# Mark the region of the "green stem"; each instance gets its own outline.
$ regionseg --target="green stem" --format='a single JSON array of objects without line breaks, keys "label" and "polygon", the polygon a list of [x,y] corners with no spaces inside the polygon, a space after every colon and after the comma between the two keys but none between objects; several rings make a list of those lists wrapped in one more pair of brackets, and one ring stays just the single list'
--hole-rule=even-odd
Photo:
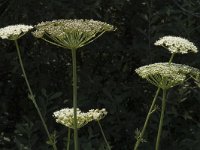
[{"label": "green stem", "polygon": [[20,65],[22,70],[23,75],[29,91],[29,96],[31,99],[34,105],[41,120],[44,128],[46,132],[50,142],[51,142],[52,145],[54,150],[57,150],[57,148],[54,141],[52,141],[52,139],[50,135],[49,131],[43,117],[39,108],[37,104],[31,88],[28,80],[27,77],[24,67],[22,60],[20,51],[19,46],[17,40],[13,41],[15,42],[15,44],[17,51],[18,56]]},{"label": "green stem", "polygon": [[77,122],[77,72],[76,57],[76,49],[72,49],[71,52],[72,50],[72,57],[73,73],[73,100],[74,116],[74,150],[78,150],[78,137]]},{"label": "green stem", "polygon": [[101,131],[102,135],[107,146],[108,150],[111,150],[111,148],[106,138],[103,130],[101,125],[99,121],[97,121]]},{"label": "green stem", "polygon": [[69,150],[70,142],[70,135],[71,135],[70,131],[71,131],[69,127],[68,129],[68,133],[67,146],[67,150]]},{"label": "green stem", "polygon": [[166,89],[163,89],[163,92],[162,105],[161,113],[159,127],[157,136],[156,145],[156,149],[154,150],[159,150],[160,138],[161,136],[163,123],[165,110],[166,106],[166,93],[167,93]]},{"label": "green stem", "polygon": [[146,128],[149,120],[154,108],[156,100],[160,91],[160,88],[158,88],[155,95],[152,103],[146,118],[143,128],[140,134],[139,133],[139,138],[138,136],[137,141],[134,147],[134,150],[137,150],[141,141],[142,141]]},{"label": "green stem", "polygon": [[171,64],[173,59],[175,55],[175,53],[172,53],[171,58],[170,56],[169,64]]},{"label": "green stem", "polygon": [[[161,135],[162,131],[163,122],[164,120],[164,116],[166,105],[166,93],[167,93],[166,89],[163,89],[163,92],[162,105],[161,113],[159,126],[156,142],[156,150],[159,150],[160,140]],[[172,54],[169,61],[169,64],[170,66],[175,55],[175,53],[172,53]]]}]

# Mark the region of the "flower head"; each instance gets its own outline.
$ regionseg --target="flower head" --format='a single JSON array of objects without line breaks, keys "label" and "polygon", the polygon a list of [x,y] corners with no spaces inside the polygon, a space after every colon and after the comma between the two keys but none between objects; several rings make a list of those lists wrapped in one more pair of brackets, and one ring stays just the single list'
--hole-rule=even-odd
[{"label": "flower head", "polygon": [[33,26],[18,24],[20,25],[12,25],[2,28],[0,28],[0,38],[5,39],[12,40],[16,40],[23,36],[25,34],[34,27],[31,27]]},{"label": "flower head", "polygon": [[[56,122],[64,125],[70,128],[74,129],[74,109],[72,108],[65,108],[63,109],[62,109],[53,113],[53,116],[56,118]],[[81,112],[79,108],[77,108],[77,128],[80,128],[87,124],[87,123],[92,121],[93,119],[92,115],[89,113],[87,113]]]},{"label": "flower head", "polygon": [[51,43],[65,48],[72,49],[76,49],[81,47],[91,42],[103,34],[104,32],[109,31],[114,31],[115,29],[113,26],[106,23],[100,21],[88,20],[78,19],[70,20],[66,20],[60,19],[62,20],[57,20],[42,22],[35,26],[36,30],[36,31],[33,32],[33,35],[37,38],[41,38]]},{"label": "flower head", "polygon": [[89,110],[89,112],[87,113],[89,113],[93,116],[93,120],[98,121],[104,118],[107,114],[107,112],[105,108],[104,108],[100,110],[98,109],[93,109]]},{"label": "flower head", "polygon": [[143,78],[147,79],[148,81],[154,85],[163,89],[167,89],[175,86],[182,83],[185,79],[186,79],[187,75],[192,76],[196,76],[200,74],[200,70],[186,65],[171,63],[172,64],[166,63],[155,63],[153,64],[152,64],[140,67],[141,68],[136,69],[136,73]]},{"label": "flower head", "polygon": [[185,54],[189,52],[197,53],[198,51],[196,46],[191,42],[184,38],[173,36],[164,36],[154,43],[157,46],[162,46],[166,48],[172,53],[178,53]]}]

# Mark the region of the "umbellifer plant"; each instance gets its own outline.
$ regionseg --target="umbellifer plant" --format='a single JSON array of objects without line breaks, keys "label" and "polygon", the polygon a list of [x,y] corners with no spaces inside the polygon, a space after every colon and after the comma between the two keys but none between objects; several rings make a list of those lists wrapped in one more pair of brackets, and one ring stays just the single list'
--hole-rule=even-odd
[{"label": "umbellifer plant", "polygon": [[134,147],[134,150],[137,150],[139,146],[142,141],[145,141],[143,137],[151,115],[156,111],[157,107],[155,106],[156,100],[161,89],[163,92],[160,121],[158,131],[156,142],[155,150],[159,150],[160,140],[162,129],[163,123],[166,104],[166,99],[167,91],[177,85],[181,84],[186,80],[191,77],[195,78],[199,76],[200,74],[200,70],[186,65],[172,63],[173,57],[174,59],[175,54],[185,54],[189,52],[192,52],[197,53],[198,51],[196,46],[191,42],[186,39],[180,37],[170,36],[165,36],[156,41],[155,44],[157,46],[161,46],[165,48],[170,51],[171,55],[169,62],[165,63],[158,63],[152,64],[145,66],[136,69],[136,73],[140,76],[148,81],[152,84],[157,87],[157,90],[151,105],[148,113],[143,127],[136,137],[137,140]]},{"label": "umbellifer plant", "polygon": [[9,40],[14,41],[17,51],[19,61],[23,75],[24,78],[29,92],[28,97],[32,102],[34,105],[35,109],[36,109],[39,116],[42,122],[44,128],[49,139],[48,143],[52,146],[54,150],[57,150],[56,143],[54,136],[50,134],[50,133],[43,117],[39,108],[31,87],[26,74],[23,63],[19,47],[18,40],[20,38],[25,35],[28,31],[32,29],[34,27],[27,25],[20,24],[18,25],[11,25],[0,29],[0,38]]},{"label": "umbellifer plant", "polygon": [[35,26],[36,30],[32,34],[37,38],[43,39],[45,41],[51,44],[61,47],[65,49],[71,50],[72,57],[73,75],[73,111],[74,117],[73,115],[74,143],[74,150],[78,150],[78,134],[77,127],[78,129],[77,110],[77,66],[76,61],[77,63],[76,57],[77,49],[86,45],[92,42],[99,37],[104,33],[108,31],[114,31],[115,29],[113,26],[106,23],[100,21],[88,20],[79,19],[76,19],[72,20],[57,20],[42,22]]}]

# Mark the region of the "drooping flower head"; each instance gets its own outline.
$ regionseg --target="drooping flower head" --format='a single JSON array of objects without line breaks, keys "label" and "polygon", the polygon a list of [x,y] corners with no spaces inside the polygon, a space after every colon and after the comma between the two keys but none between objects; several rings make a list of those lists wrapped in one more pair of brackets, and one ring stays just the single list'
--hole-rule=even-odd
[{"label": "drooping flower head", "polygon": [[105,108],[101,109],[100,110],[98,109],[93,109],[89,110],[89,113],[93,116],[93,120],[98,121],[104,118],[107,114],[107,112]]},{"label": "drooping flower head", "polygon": [[172,53],[178,53],[185,54],[189,52],[197,53],[198,52],[197,48],[193,43],[188,40],[184,38],[173,36],[165,36],[161,38],[154,43],[157,46],[162,46],[166,48]]},{"label": "drooping flower head", "polygon": [[24,35],[30,30],[34,27],[27,25],[20,24],[18,25],[12,25],[2,28],[0,28],[0,38],[5,39],[12,40],[16,40],[23,36]]},{"label": "drooping flower head", "polygon": [[69,49],[76,49],[81,47],[91,42],[103,34],[104,32],[109,31],[114,31],[115,29],[113,26],[106,23],[100,21],[88,20],[79,19],[69,20],[64,20],[60,19],[62,20],[57,20],[42,22],[35,26],[36,30],[36,31],[33,32],[33,35],[37,38],[41,38],[44,40],[56,45]]},{"label": "drooping flower head", "polygon": [[166,63],[156,63],[152,64],[140,67],[137,70],[136,68],[136,73],[143,78],[147,80],[154,85],[163,89],[168,89],[180,84],[186,79],[188,75],[191,76],[196,76],[200,74],[200,70],[186,65],[171,63],[172,64]]},{"label": "drooping flower head", "polygon": [[[53,113],[53,115],[56,119],[56,122],[66,126],[70,128],[74,129],[74,109],[72,108],[65,108],[63,109],[62,109]],[[89,113],[85,113],[80,111],[81,110],[77,108],[77,128],[80,128],[86,125],[87,123],[92,121],[93,120],[93,116]]]}]

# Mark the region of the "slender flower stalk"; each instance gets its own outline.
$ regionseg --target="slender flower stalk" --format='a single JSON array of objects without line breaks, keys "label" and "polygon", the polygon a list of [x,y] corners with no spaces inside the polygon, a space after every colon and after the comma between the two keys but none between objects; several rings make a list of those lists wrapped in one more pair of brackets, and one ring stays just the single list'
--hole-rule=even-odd
[{"label": "slender flower stalk", "polygon": [[98,124],[102,134],[104,140],[107,146],[107,149],[110,150],[111,150],[111,148],[107,139],[104,132],[102,127],[100,123],[100,120],[104,118],[107,114],[107,112],[105,108],[104,108],[100,110],[98,109],[93,109],[89,110],[89,114],[90,112],[92,117],[93,115],[93,119],[95,122],[96,120]]},{"label": "slender flower stalk", "polygon": [[33,93],[29,82],[25,71],[19,47],[17,40],[23,36],[30,30],[33,28],[32,26],[19,24],[20,25],[11,25],[0,29],[0,38],[9,40],[14,41],[16,47],[19,60],[20,65],[23,75],[24,78],[29,92],[28,98],[29,96],[29,98],[33,103],[41,120],[46,133],[49,139],[49,144],[52,145],[53,149],[56,150],[57,150],[55,138],[51,136],[48,129],[43,117],[35,99],[35,97]]},{"label": "slender flower stalk", "polygon": [[57,149],[55,142],[55,140],[54,142],[49,132],[48,128],[46,124],[39,108],[35,99],[35,97],[30,86],[30,84],[27,77],[24,67],[22,60],[20,51],[19,46],[17,40],[14,40],[17,51],[18,56],[20,65],[22,70],[23,76],[27,85],[29,91],[29,95],[28,96],[33,103],[35,108],[36,108],[38,114],[42,122],[44,128],[49,139],[50,144],[52,145],[54,150],[58,150]]},{"label": "slender flower stalk", "polygon": [[163,89],[163,93],[162,102],[161,114],[160,119],[158,132],[156,142],[156,149],[154,150],[159,150],[160,140],[161,135],[162,131],[163,122],[164,120],[164,116],[166,105],[166,98],[167,90],[165,89]]},{"label": "slender flower stalk", "polygon": [[173,59],[175,55],[175,53],[172,53],[169,61],[169,64],[171,64]]},{"label": "slender flower stalk", "polygon": [[68,127],[68,132],[67,145],[67,150],[69,150],[70,144],[71,133],[71,129]]},{"label": "slender flower stalk", "polygon": [[100,121],[97,121],[98,124],[100,129],[105,142],[107,146],[107,149],[110,150],[111,150],[111,148],[107,140],[102,127],[100,123]]},{"label": "slender flower stalk", "polygon": [[151,114],[156,110],[155,107],[155,103],[157,99],[158,95],[160,91],[160,88],[158,88],[155,95],[150,108],[146,118],[145,121],[144,125],[141,132],[139,134],[137,138],[137,140],[134,147],[134,150],[137,150],[140,144],[143,139],[144,134],[146,130],[146,128],[148,124]]}]

